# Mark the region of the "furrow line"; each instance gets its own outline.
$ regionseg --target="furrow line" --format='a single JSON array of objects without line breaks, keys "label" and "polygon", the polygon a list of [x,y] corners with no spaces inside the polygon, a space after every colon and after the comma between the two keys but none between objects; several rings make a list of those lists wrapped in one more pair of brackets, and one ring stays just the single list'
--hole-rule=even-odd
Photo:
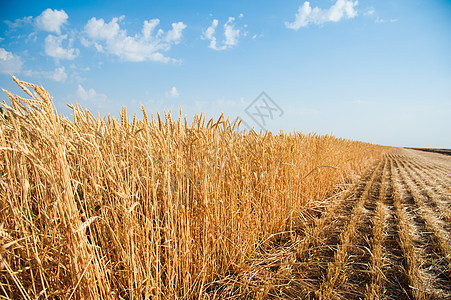
[{"label": "furrow line", "polygon": [[447,176],[451,176],[449,175],[436,173],[429,170],[426,170],[420,166],[412,164],[412,167],[415,168],[423,173],[430,183],[432,188],[433,187],[436,191],[436,192],[441,193],[448,196],[448,197],[451,196],[451,180],[447,180]]},{"label": "furrow line", "polygon": [[390,299],[411,299],[410,294],[409,282],[408,282],[406,262],[403,251],[401,247],[400,228],[399,218],[397,218],[396,211],[394,204],[392,173],[392,158],[390,155],[386,155],[387,159],[387,169],[385,189],[386,196],[383,200],[384,215],[385,221],[384,226],[383,249],[383,264],[382,269],[384,285],[383,295],[379,298],[374,297],[373,299],[387,298]]},{"label": "furrow line", "polygon": [[[370,219],[374,211],[374,204],[372,212],[364,206],[372,195],[371,192],[374,188],[378,194],[378,186],[374,184],[380,177],[382,172],[383,164],[381,161],[370,178],[352,211],[350,220],[347,224],[346,229],[339,235],[339,243],[333,257],[333,261],[329,263],[320,291],[318,291],[317,296],[323,299],[331,299],[337,297],[340,292],[346,294],[346,298],[362,297],[358,290],[362,293],[361,285],[356,289],[351,280],[352,272],[354,276],[360,278],[360,284],[364,285],[369,282],[366,270],[369,259],[368,246],[368,241],[365,246],[365,241],[360,240],[357,233],[365,227],[370,230],[366,234],[371,236],[371,226]],[[351,256],[355,258],[359,255],[359,259],[366,262],[358,262],[356,258],[354,262],[350,260]],[[352,251],[354,255],[349,255]]]},{"label": "furrow line", "polygon": [[385,196],[386,198],[387,188],[386,183],[387,183],[388,161],[387,157],[384,157],[384,165],[382,173],[379,191],[379,196],[375,213],[375,215],[371,221],[373,230],[372,229],[371,254],[371,262],[368,268],[371,280],[370,284],[366,286],[365,297],[367,299],[380,299],[383,293],[385,287],[384,286],[383,261],[383,256],[384,232],[386,228],[385,224],[386,220],[386,208],[384,204]]},{"label": "furrow line", "polygon": [[422,156],[416,153],[411,153],[404,149],[399,152],[392,157],[398,161],[408,161],[412,166],[425,172],[430,176],[436,180],[442,185],[448,189],[451,178],[449,178],[450,171],[446,170],[442,170],[438,169],[437,165],[427,160]]},{"label": "furrow line", "polygon": [[430,187],[434,185],[430,182],[430,177],[420,170],[415,168],[410,164],[406,162],[405,168],[409,176],[412,180],[418,187],[422,196],[426,199],[424,199],[425,204],[433,210],[435,214],[437,214],[439,219],[447,222],[444,226],[448,232],[451,232],[451,203],[449,203],[447,198],[444,193],[438,192]]},{"label": "furrow line", "polygon": [[449,174],[450,172],[449,168],[444,167],[440,164],[435,163],[427,160],[421,157],[416,158],[410,157],[407,159],[411,159],[413,163],[419,166],[423,169],[439,174]]},{"label": "furrow line", "polygon": [[[299,263],[296,269],[296,273],[300,281],[305,281],[319,289],[322,279],[325,275],[328,264],[332,258],[334,253],[334,246],[339,243],[339,235],[349,220],[349,215],[356,203],[358,196],[362,193],[366,186],[364,183],[368,182],[378,166],[374,165],[365,175],[360,182],[354,186],[354,188],[344,193],[337,199],[333,199],[322,215],[318,218],[314,220],[313,225],[306,228],[304,238],[297,248],[297,255],[296,259]],[[304,296],[309,297],[309,295]]]},{"label": "furrow line", "polygon": [[400,231],[401,245],[405,254],[407,268],[407,272],[412,294],[416,299],[437,298],[442,297],[447,292],[434,277],[437,274],[443,274],[443,268],[437,268],[436,262],[443,258],[436,254],[431,246],[434,242],[432,235],[428,230],[428,226],[421,213],[421,207],[418,206],[415,198],[416,194],[412,194],[412,187],[404,175],[402,162],[396,160],[392,163],[396,166],[395,172],[394,185],[395,206],[400,223]]},{"label": "furrow line", "polygon": [[446,174],[450,174],[451,170],[451,157],[440,154],[432,153],[427,153],[415,151],[404,149],[404,151],[408,157],[413,158],[414,161],[419,162],[421,161],[427,168],[434,170],[438,170],[442,171]]},{"label": "furrow line", "polygon": [[421,170],[429,176],[427,177],[433,178],[435,182],[434,186],[438,184],[448,191],[449,193],[451,190],[450,188],[451,184],[451,171],[445,171],[443,172],[433,167],[428,167],[423,163],[416,160],[414,160],[410,159],[409,162],[416,168]]},{"label": "furrow line", "polygon": [[405,196],[400,183],[394,164],[397,158],[396,157],[390,161],[392,172],[393,192],[394,197],[393,202],[398,220],[400,244],[405,261],[407,277],[409,284],[409,294],[416,299],[426,299],[427,297],[425,284],[419,268],[418,256],[416,247],[414,242],[415,238],[416,229],[412,223],[410,217],[404,208],[405,203],[403,199]]},{"label": "furrow line", "polygon": [[[428,232],[427,236],[428,240],[427,247],[430,248],[430,252],[434,259],[438,259],[437,263],[431,263],[433,264],[432,268],[428,267],[429,270],[434,270],[433,274],[438,274],[437,278],[432,277],[432,285],[439,285],[438,289],[443,290],[451,296],[451,281],[449,277],[451,273],[451,247],[449,234],[443,229],[446,223],[439,219],[434,211],[425,203],[428,200],[418,191],[419,187],[413,183],[405,169],[406,168],[404,163],[400,161],[399,168],[401,178],[406,186],[409,195],[412,199],[416,208],[412,209],[419,217],[419,223],[424,227],[423,232]],[[441,258],[436,252],[441,253]]]}]

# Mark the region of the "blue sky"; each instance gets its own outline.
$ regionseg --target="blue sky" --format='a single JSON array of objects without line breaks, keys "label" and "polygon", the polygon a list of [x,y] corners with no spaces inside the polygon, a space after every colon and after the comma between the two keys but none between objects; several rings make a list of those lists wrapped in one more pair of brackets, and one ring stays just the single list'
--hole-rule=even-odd
[{"label": "blue sky", "polygon": [[[70,117],[71,112],[65,104],[77,102],[94,113],[118,115],[122,106],[126,106],[130,115],[144,106],[149,114],[170,110],[178,117],[180,107],[189,120],[197,112],[216,119],[222,111],[233,120],[238,116],[250,127],[268,129],[274,132],[285,131],[315,132],[386,145],[451,148],[451,1],[353,1],[349,0],[295,1],[233,1],[2,1],[0,12],[0,87],[23,95],[11,79],[10,74],[23,80],[43,85],[53,97],[58,112]],[[257,98],[264,90],[266,97]]]}]

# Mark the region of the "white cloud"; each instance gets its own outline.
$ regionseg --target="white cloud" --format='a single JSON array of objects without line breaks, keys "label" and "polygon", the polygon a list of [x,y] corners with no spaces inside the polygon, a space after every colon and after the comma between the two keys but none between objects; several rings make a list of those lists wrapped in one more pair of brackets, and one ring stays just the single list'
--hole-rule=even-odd
[{"label": "white cloud", "polygon": [[25,40],[26,43],[31,42],[36,42],[37,40],[37,32],[33,32],[29,34]]},{"label": "white cloud", "polygon": [[165,39],[167,43],[175,42],[173,43],[178,44],[180,41],[182,37],[182,31],[187,27],[183,22],[179,22],[177,23],[172,23],[172,29],[168,31],[168,32]]},{"label": "white cloud", "polygon": [[393,23],[398,21],[398,19],[382,19],[378,17],[379,18],[376,18],[375,22],[378,23]]},{"label": "white cloud", "polygon": [[65,67],[59,67],[52,71],[41,71],[27,70],[23,70],[22,73],[23,74],[30,77],[38,77],[40,78],[45,77],[53,80],[59,82],[65,82],[68,76],[65,70]]},{"label": "white cloud", "polygon": [[328,22],[337,22],[344,18],[350,19],[357,16],[357,12],[354,7],[358,4],[358,1],[346,0],[337,0],[335,4],[328,9],[323,9],[316,7],[312,8],[309,2],[305,1],[303,5],[299,7],[294,22],[285,22],[285,27],[292,29],[297,30],[302,27],[305,27],[311,23],[319,25]]},{"label": "white cloud", "polygon": [[18,56],[17,56],[12,53],[7,51],[3,48],[0,48],[0,73],[9,74],[13,75],[21,72],[23,63],[22,59]]},{"label": "white cloud", "polygon": [[257,38],[261,38],[264,37],[264,34],[262,33],[258,34],[254,34],[251,38],[251,39],[256,40]]},{"label": "white cloud", "polygon": [[235,29],[233,23],[235,19],[236,18],[230,17],[229,18],[225,25],[224,24],[225,34],[225,39],[226,37],[225,44],[229,47],[231,47],[237,45],[239,36],[240,36],[240,31],[239,29]]},{"label": "white cloud", "polygon": [[21,19],[17,19],[13,22],[6,20],[4,22],[9,28],[9,29],[13,30],[17,28],[25,26],[27,24],[31,24],[32,20],[32,16],[28,16]]},{"label": "white cloud", "polygon": [[[92,17],[85,26],[85,30],[89,38],[96,40],[112,40],[118,35],[120,31],[120,27],[117,21],[121,21],[125,18],[122,16],[118,18],[114,17],[110,23],[105,23],[103,19],[96,20],[98,19]],[[143,32],[146,30],[151,30],[151,26],[148,21],[144,21]]]},{"label": "white cloud", "polygon": [[63,59],[72,60],[76,58],[79,54],[79,49],[70,48],[73,42],[72,38],[68,40],[68,47],[66,50],[62,45],[63,41],[67,39],[67,35],[56,36],[52,35],[48,35],[45,39],[45,53],[49,56],[53,57],[57,59]]},{"label": "white cloud", "polygon": [[375,10],[374,7],[369,7],[364,13],[365,16],[371,16],[375,14]]},{"label": "white cloud", "polygon": [[180,94],[176,88],[175,86],[173,87],[172,87],[170,91],[165,93],[166,98],[176,98],[180,96]]},{"label": "white cloud", "polygon": [[[221,46],[218,46],[216,36],[215,38],[216,29],[219,23],[217,19],[213,20],[211,25],[206,29],[201,37],[203,39],[210,40],[209,48],[216,50],[225,50],[237,45],[240,37],[245,35],[241,33],[240,29],[236,29],[234,24],[235,18],[229,17],[228,21],[224,25],[224,40]],[[242,18],[241,14],[239,18]]]},{"label": "white cloud", "polygon": [[80,85],[78,85],[77,93],[77,97],[81,100],[84,101],[101,103],[106,101],[107,97],[105,94],[99,94],[92,88],[88,89],[90,90],[86,90]]},{"label": "white cloud", "polygon": [[67,24],[68,16],[64,10],[53,10],[48,8],[39,15],[36,19],[36,27],[39,29],[50,32],[53,32],[59,35],[61,34],[61,27],[65,24]]},{"label": "white cloud", "polygon": [[89,66],[83,67],[78,66],[73,63],[68,66],[72,69],[87,72],[85,71],[90,71],[91,68]]},{"label": "white cloud", "polygon": [[215,37],[214,36],[216,28],[218,25],[218,21],[219,20],[215,19],[212,21],[212,25],[208,27],[206,31],[205,30],[203,37],[206,39],[210,39],[208,40],[215,39]]},{"label": "white cloud", "polygon": [[222,49],[219,49],[216,45],[216,41],[215,32],[218,25],[218,20],[216,19],[215,18],[212,22],[212,23],[206,30],[201,37],[203,39],[211,40],[210,41],[209,48],[215,49],[216,50],[224,50],[227,48],[224,46],[223,45]]},{"label": "white cloud", "polygon": [[1,43],[4,39],[5,38],[0,37],[0,41]]},{"label": "white cloud", "polygon": [[63,67],[62,67],[55,69],[56,70],[52,73],[51,73],[49,77],[54,80],[58,82],[65,82],[67,78],[67,73],[66,75],[65,68]]},{"label": "white cloud", "polygon": [[163,55],[162,52],[171,50],[171,45],[177,45],[182,37],[182,32],[187,27],[183,22],[172,23],[172,29],[166,33],[161,29],[155,32],[159,24],[159,19],[145,20],[143,26],[141,33],[133,36],[128,36],[126,30],[120,28],[119,22],[123,20],[124,16],[113,18],[108,24],[102,19],[91,18],[85,26],[85,32],[88,39],[82,40],[82,44],[86,46],[94,45],[98,52],[104,52],[115,55],[126,61],[158,61],[163,62],[176,61]]},{"label": "white cloud", "polygon": [[392,19],[383,19],[377,16],[376,17],[376,12],[374,8],[375,7],[368,7],[364,13],[362,13],[366,16],[373,17],[375,22],[378,23],[393,23],[398,21],[399,20],[394,18]]},{"label": "white cloud", "polygon": [[30,70],[22,70],[24,71],[20,72],[26,76],[31,77],[36,76],[47,75],[49,74],[43,74],[46,72],[41,72],[35,71],[28,69]]}]

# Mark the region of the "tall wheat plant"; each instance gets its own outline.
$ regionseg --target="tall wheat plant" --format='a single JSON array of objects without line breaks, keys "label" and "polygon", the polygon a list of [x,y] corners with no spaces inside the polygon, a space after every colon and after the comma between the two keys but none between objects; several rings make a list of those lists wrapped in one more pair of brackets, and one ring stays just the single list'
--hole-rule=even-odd
[{"label": "tall wheat plant", "polygon": [[[181,115],[175,121],[170,114],[150,116],[142,109],[143,117],[129,119],[124,108],[120,118],[94,116],[76,104],[71,119],[57,115],[50,96],[43,88],[13,78],[27,95],[28,99],[6,92],[10,103],[2,102],[3,112],[0,118],[0,234],[1,248],[0,295],[8,299],[22,298],[101,299],[143,299],[219,298],[220,288],[215,285],[222,277],[241,272],[258,249],[258,245],[272,234],[288,230],[308,212],[308,208],[335,191],[338,185],[353,181],[381,154],[381,147],[333,137],[298,133],[238,132],[239,121],[231,122],[223,116],[215,121],[198,114],[190,123]],[[325,164],[334,168],[317,168]]]}]

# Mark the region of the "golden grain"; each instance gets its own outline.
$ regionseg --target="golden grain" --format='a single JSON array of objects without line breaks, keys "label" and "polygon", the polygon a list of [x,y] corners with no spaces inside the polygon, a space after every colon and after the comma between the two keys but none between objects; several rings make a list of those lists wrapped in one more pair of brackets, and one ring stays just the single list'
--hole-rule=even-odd
[{"label": "golden grain", "polygon": [[[174,121],[170,113],[149,117],[143,107],[144,119],[129,119],[124,106],[119,119],[95,117],[78,105],[73,106],[73,121],[58,115],[49,94],[41,87],[13,78],[31,99],[26,99],[7,93],[11,105],[3,103],[5,117],[0,117],[0,165],[1,171],[0,210],[3,232],[9,232],[12,240],[21,240],[21,247],[9,247],[2,255],[2,263],[7,271],[0,274],[3,292],[7,298],[35,298],[41,295],[58,298],[91,299],[135,299],[216,298],[223,294],[216,284],[230,275],[245,269],[256,276],[254,262],[263,246],[280,234],[293,231],[297,223],[305,219],[305,211],[336,192],[338,185],[355,181],[382,153],[384,147],[323,135],[298,133],[237,132],[240,121],[231,122],[222,115],[218,120],[206,120],[204,115],[196,115],[190,125],[181,115]],[[277,276],[288,278],[296,256],[274,256],[274,264],[282,266]],[[254,290],[257,298],[267,294],[269,287],[256,288],[251,283],[245,288],[229,292],[236,295]],[[302,243],[293,239],[291,248],[302,247]],[[265,284],[276,284],[276,279],[264,278]]]}]

